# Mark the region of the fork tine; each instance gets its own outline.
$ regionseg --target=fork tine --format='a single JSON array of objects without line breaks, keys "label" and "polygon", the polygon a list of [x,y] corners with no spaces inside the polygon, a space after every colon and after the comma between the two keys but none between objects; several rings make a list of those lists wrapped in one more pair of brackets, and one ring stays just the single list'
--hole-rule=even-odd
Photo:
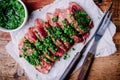
[{"label": "fork tine", "polygon": [[[108,11],[105,17],[101,26],[103,26],[104,26],[106,22],[108,19],[109,13],[110,15],[109,11]],[[102,28],[103,27],[101,27],[101,28]]]},{"label": "fork tine", "polygon": [[109,13],[108,19],[107,17],[105,24],[104,22],[103,26],[104,25],[102,28],[104,29],[110,22],[111,16],[112,18],[112,13]]},{"label": "fork tine", "polygon": [[102,23],[102,26],[98,32],[98,34],[102,34],[105,30],[105,28],[107,28],[110,22],[111,16],[112,18],[112,13],[109,13],[109,15],[107,14],[108,15],[106,20],[105,21],[103,25]]},{"label": "fork tine", "polygon": [[108,18],[107,19],[107,20],[103,28],[106,28],[104,27],[109,25],[107,24],[109,24],[111,20],[110,20],[112,16],[112,13],[110,13]]},{"label": "fork tine", "polygon": [[106,10],[105,10],[103,15],[100,20],[98,26],[98,28],[95,33],[98,32],[101,27],[102,23],[103,25],[103,21],[104,21],[106,16],[109,12],[112,7],[113,3],[112,1]]}]

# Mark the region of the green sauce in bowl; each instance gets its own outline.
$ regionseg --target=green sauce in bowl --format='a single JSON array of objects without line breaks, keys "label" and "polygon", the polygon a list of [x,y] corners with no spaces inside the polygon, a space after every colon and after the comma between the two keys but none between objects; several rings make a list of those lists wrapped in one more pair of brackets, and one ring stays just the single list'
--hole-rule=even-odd
[{"label": "green sauce in bowl", "polygon": [[23,6],[20,2],[21,1],[15,0],[0,0],[0,27],[4,28],[8,30],[13,30],[19,27],[20,26],[22,26],[20,25],[24,22],[25,16],[25,10]]}]

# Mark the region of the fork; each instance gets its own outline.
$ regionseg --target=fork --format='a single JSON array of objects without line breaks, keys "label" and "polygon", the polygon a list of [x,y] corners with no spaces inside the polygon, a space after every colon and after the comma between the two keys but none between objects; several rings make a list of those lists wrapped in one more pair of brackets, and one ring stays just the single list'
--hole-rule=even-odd
[{"label": "fork", "polygon": [[101,27],[95,35],[95,38],[91,48],[90,49],[83,63],[82,68],[78,76],[77,80],[85,80],[86,78],[87,73],[89,70],[94,59],[94,58],[96,51],[97,46],[100,40],[104,34],[107,28],[110,23],[110,19],[112,15],[112,13],[108,12],[107,15],[106,15],[104,20],[101,26]]}]

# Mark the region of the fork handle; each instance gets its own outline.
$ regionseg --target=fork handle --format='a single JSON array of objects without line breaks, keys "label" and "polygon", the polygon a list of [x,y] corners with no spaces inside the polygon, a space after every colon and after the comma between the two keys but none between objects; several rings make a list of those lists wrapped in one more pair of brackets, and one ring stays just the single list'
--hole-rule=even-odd
[{"label": "fork handle", "polygon": [[83,64],[80,72],[78,76],[77,80],[85,80],[86,78],[87,73],[89,70],[94,59],[94,54],[89,52],[88,53]]}]

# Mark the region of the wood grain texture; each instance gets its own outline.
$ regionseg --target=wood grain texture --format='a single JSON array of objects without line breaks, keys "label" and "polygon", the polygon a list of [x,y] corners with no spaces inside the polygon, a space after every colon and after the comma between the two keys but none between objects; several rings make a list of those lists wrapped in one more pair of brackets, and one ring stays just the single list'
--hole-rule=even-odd
[{"label": "wood grain texture", "polygon": [[[112,20],[114,24],[115,24],[117,29],[117,33],[114,35],[113,39],[115,43],[117,48],[117,52],[114,54],[106,57],[102,57],[96,58],[95,59],[88,75],[88,76],[87,80],[120,80],[120,0],[114,0],[114,3],[112,8],[113,14]],[[10,35],[11,34],[7,33],[0,31],[0,80],[29,80],[23,69],[21,69],[21,68],[17,62],[9,55],[8,54],[5,49],[5,45],[11,40]],[[23,0],[26,4],[27,2],[27,6],[30,12],[39,8],[43,7],[43,6],[48,4],[54,1],[55,0]],[[111,0],[103,0],[104,2],[100,4],[96,3],[101,9],[101,10],[105,10],[107,5],[109,4]],[[80,68],[71,76],[70,80],[76,80],[77,77],[80,70]],[[36,4],[35,6],[35,2],[37,2]]]},{"label": "wood grain texture", "polygon": [[55,0],[22,0],[26,5],[30,13],[31,12],[34,10],[41,8],[46,5],[51,3]]}]

